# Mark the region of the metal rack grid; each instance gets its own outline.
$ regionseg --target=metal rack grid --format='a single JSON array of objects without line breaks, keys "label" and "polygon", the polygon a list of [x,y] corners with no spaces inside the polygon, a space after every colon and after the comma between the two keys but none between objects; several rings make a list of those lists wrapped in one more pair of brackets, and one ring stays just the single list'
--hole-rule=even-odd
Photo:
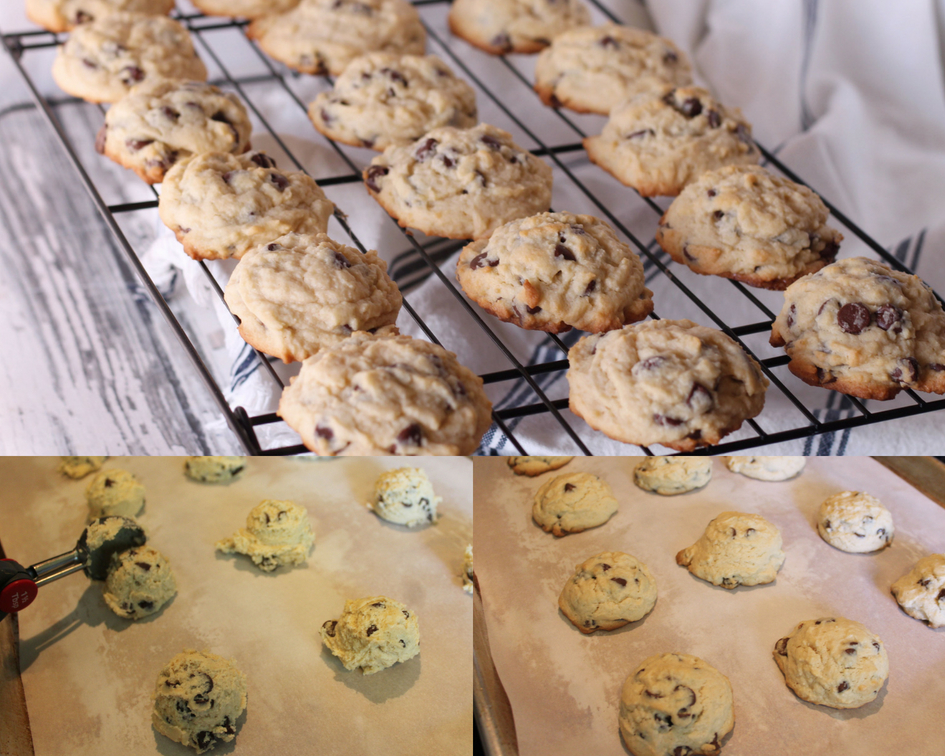
[{"label": "metal rack grid", "polygon": [[[909,399],[878,410],[853,397],[838,396],[838,407],[819,418],[774,371],[788,364],[786,355],[758,358],[744,338],[768,332],[776,314],[742,283],[726,281],[761,314],[757,321],[735,326],[726,323],[700,296],[665,264],[666,257],[652,240],[645,244],[565,161],[568,155],[582,152],[581,139],[586,136],[573,113],[548,109],[574,136],[560,143],[549,144],[513,110],[511,93],[500,93],[472,69],[470,55],[488,56],[477,51],[459,54],[447,36],[436,31],[424,15],[429,6],[445,6],[448,0],[413,0],[423,19],[432,52],[443,57],[535,145],[530,151],[551,159],[558,181],[562,175],[640,252],[648,277],[665,276],[691,304],[759,361],[772,385],[768,392],[779,391],[796,409],[802,421],[787,428],[765,430],[765,417],[748,420],[739,437],[695,453],[727,453],[945,409],[945,399],[924,399],[909,388],[901,394]],[[55,111],[64,105],[81,102],[73,98],[51,99],[43,96],[22,60],[32,50],[54,47],[66,37],[42,30],[1,34],[4,45],[31,92],[32,98],[65,149],[91,198],[140,279],[143,286],[170,325],[233,430],[249,454],[292,454],[306,451],[303,445],[262,448],[255,428],[282,421],[272,412],[253,416],[240,406],[232,407],[194,343],[142,265],[137,252],[123,232],[117,219],[121,214],[157,208],[157,192],[151,187],[154,200],[115,204],[106,203],[78,155]],[[514,433],[517,424],[528,416],[551,415],[581,454],[591,453],[583,437],[596,432],[582,426],[576,430],[567,414],[568,399],[550,399],[543,385],[550,376],[562,376],[567,369],[567,344],[557,335],[546,335],[548,348],[539,351],[551,358],[523,362],[503,340],[495,319],[482,316],[438,265],[438,260],[458,247],[430,239],[421,244],[409,230],[400,229],[410,248],[418,254],[429,275],[437,277],[505,359],[510,367],[481,375],[486,385],[517,380],[522,386],[513,405],[493,408],[493,421],[518,453],[529,453]],[[307,121],[306,105],[289,84],[300,76],[268,58],[255,43],[243,37],[250,55],[258,61],[259,72],[248,75],[232,73],[212,43],[215,31],[243,29],[245,21],[176,12],[174,16],[190,30],[201,54],[205,54],[222,73],[217,83],[235,91],[298,170],[307,170],[246,91],[247,86],[268,82],[283,90]],[[313,176],[322,187],[361,182],[361,171],[347,149],[311,130],[314,137],[325,139],[350,172],[328,177]],[[825,199],[832,216],[892,267],[911,273],[905,266]],[[522,87],[523,96],[537,97],[514,55],[498,59]],[[428,339],[449,348],[451,344],[442,342],[405,298],[403,307]],[[805,183],[768,150],[758,145],[766,162],[797,183]],[[341,208],[334,215],[355,247],[366,251]],[[281,391],[283,382],[264,354],[255,353],[264,370]],[[195,261],[220,299],[224,292],[206,263]],[[628,197],[643,202],[660,216],[664,210],[653,200],[626,189]],[[589,0],[609,20],[621,21],[598,0]],[[639,447],[645,455],[654,453],[647,447]]]}]

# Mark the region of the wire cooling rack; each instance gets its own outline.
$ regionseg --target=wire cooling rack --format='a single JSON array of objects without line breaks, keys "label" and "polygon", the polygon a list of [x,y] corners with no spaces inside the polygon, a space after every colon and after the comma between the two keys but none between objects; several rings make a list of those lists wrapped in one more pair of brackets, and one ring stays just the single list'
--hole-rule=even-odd
[{"label": "wire cooling rack", "polygon": [[[668,258],[653,240],[656,221],[666,207],[625,188],[613,186],[598,168],[586,172],[581,138],[599,131],[601,123],[566,111],[535,107],[539,97],[532,91],[533,56],[488,56],[454,39],[446,30],[447,0],[414,0],[428,33],[428,52],[439,55],[476,88],[481,117],[486,109],[512,131],[518,143],[552,162],[556,193],[563,182],[572,197],[580,197],[590,213],[605,218],[640,253],[649,285],[661,278],[672,287],[675,311],[681,305],[733,338],[758,360],[770,382],[768,403],[779,393],[793,410],[773,424],[763,413],[722,444],[699,450],[703,453],[724,453],[824,434],[942,409],[945,399],[927,400],[908,389],[882,406],[831,393],[825,409],[823,390],[806,386],[787,371],[788,357],[767,347],[767,335],[780,304],[767,292],[752,290],[737,282],[691,275],[680,266],[667,267]],[[432,278],[449,292],[466,328],[481,330],[495,358],[508,367],[480,374],[486,384],[505,384],[507,391],[494,407],[493,424],[479,451],[530,453],[515,431],[530,419],[550,419],[565,433],[574,453],[590,454],[596,433],[568,411],[568,398],[551,398],[561,394],[569,347],[581,334],[542,335],[527,357],[510,343],[508,328],[469,303],[454,283],[452,271],[438,266],[462,245],[429,238],[400,229],[407,252],[392,259],[391,272],[400,264],[400,284]],[[297,169],[308,171],[333,199],[332,188],[361,183],[361,169],[374,154],[331,142],[310,128],[311,141],[320,140],[336,155],[335,171],[307,164],[298,146],[282,136],[278,125],[284,117],[307,120],[307,101],[298,92],[302,77],[273,61],[241,33],[247,22],[178,11],[174,16],[189,29],[217,84],[238,93],[254,119],[254,142],[261,127]],[[71,159],[82,182],[153,301],[173,329],[233,431],[250,454],[292,454],[306,451],[302,444],[265,447],[257,428],[283,422],[273,413],[250,414],[242,406],[233,406],[193,334],[188,332],[145,269],[118,221],[123,215],[157,208],[157,190],[146,200],[108,204],[81,156],[89,151],[71,139],[59,114],[64,107],[103,108],[70,98],[50,98],[42,92],[26,58],[64,42],[65,36],[43,31],[2,33],[4,45],[30,90],[33,99]],[[825,199],[835,220],[893,268],[910,272],[904,265]],[[403,308],[426,338],[456,352],[456,333],[442,334],[442,340],[406,295]],[[625,220],[623,206],[645,204],[656,214],[643,229]],[[740,299],[745,322],[726,322],[716,311],[716,304]],[[364,252],[365,247],[340,206],[333,217],[353,244]],[[770,151],[759,145],[766,164],[798,183],[805,183]],[[285,382],[266,356],[256,352],[260,367],[279,391]],[[194,261],[221,300],[224,292],[207,263]],[[598,0],[591,0],[597,20],[621,20]],[[654,453],[650,448],[626,446],[627,453]],[[285,105],[273,109],[270,97],[276,91]],[[259,96],[260,86],[267,90],[267,104]],[[658,309],[667,298],[656,299]],[[330,87],[332,78],[320,77]]]}]

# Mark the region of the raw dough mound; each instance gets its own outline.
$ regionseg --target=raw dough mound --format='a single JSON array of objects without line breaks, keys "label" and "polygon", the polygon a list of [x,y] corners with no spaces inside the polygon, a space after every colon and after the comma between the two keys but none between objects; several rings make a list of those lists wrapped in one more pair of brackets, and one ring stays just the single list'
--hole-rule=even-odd
[{"label": "raw dough mound", "polygon": [[346,601],[344,611],[339,619],[326,621],[319,631],[324,643],[349,671],[360,667],[365,675],[376,673],[397,663],[406,661],[419,654],[419,629],[418,618],[401,603],[382,596]]},{"label": "raw dough mound", "polygon": [[918,561],[913,569],[894,583],[891,588],[892,593],[905,612],[916,619],[927,621],[932,628],[945,626],[945,554],[933,554]]},{"label": "raw dough mound", "polygon": [[224,484],[232,482],[245,468],[246,458],[242,456],[189,456],[185,462],[185,475],[192,480],[203,483]]},{"label": "raw dough mound", "polygon": [[108,456],[62,456],[60,464],[58,468],[59,472],[71,478],[76,479],[84,477],[90,473],[99,470]]},{"label": "raw dough mound", "polygon": [[416,468],[400,468],[383,473],[376,482],[374,498],[366,506],[371,509],[382,519],[412,528],[437,520],[437,505],[442,501],[441,497],[435,495],[431,482],[423,470]]},{"label": "raw dough mound", "polygon": [[149,545],[114,554],[105,584],[104,599],[110,608],[121,618],[136,620],[157,612],[176,594],[176,582],[172,571],[165,557]]},{"label": "raw dough mound", "polygon": [[87,502],[90,510],[89,519],[96,519],[104,516],[115,515],[125,517],[134,517],[139,514],[145,503],[145,488],[130,472],[117,469],[110,469],[98,473],[91,481],[86,491]]},{"label": "raw dough mound", "polygon": [[265,500],[251,510],[247,518],[247,525],[229,537],[221,540],[216,545],[216,549],[227,554],[235,552],[248,555],[259,568],[269,572],[280,566],[300,564],[304,562],[314,542],[314,536],[306,509],[290,501]]},{"label": "raw dough mound", "polygon": [[725,461],[729,470],[747,477],[764,481],[782,481],[798,476],[805,466],[806,458],[795,456],[728,456]]},{"label": "raw dough mound", "polygon": [[884,548],[890,544],[895,533],[892,515],[878,499],[866,493],[849,491],[836,494],[823,502],[820,509],[817,526],[819,534],[829,544],[843,551],[854,553],[865,553],[877,551]]}]

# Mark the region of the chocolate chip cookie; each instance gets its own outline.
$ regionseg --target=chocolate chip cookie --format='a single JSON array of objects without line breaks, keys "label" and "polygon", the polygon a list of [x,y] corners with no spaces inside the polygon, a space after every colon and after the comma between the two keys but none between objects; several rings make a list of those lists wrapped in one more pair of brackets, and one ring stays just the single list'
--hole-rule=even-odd
[{"label": "chocolate chip cookie", "polygon": [[31,21],[52,32],[65,32],[80,24],[86,23],[117,11],[136,12],[151,15],[169,14],[174,8],[174,0],[26,0],[26,14]]},{"label": "chocolate chip cookie", "polygon": [[945,627],[945,554],[934,554],[918,560],[913,569],[892,584],[891,591],[899,604],[907,614],[919,620],[927,621],[931,628]]},{"label": "chocolate chip cookie", "polygon": [[765,481],[783,481],[799,476],[805,466],[806,458],[801,456],[727,456],[725,462],[728,469],[749,478]]},{"label": "chocolate chip cookie", "polygon": [[591,20],[587,7],[579,0],[454,0],[451,6],[448,20],[452,33],[480,49],[491,54],[500,55],[512,52],[521,53],[534,53],[549,45],[554,36],[571,28],[588,24]]},{"label": "chocolate chip cookie", "polygon": [[591,558],[576,566],[575,573],[567,582],[559,595],[558,604],[565,616],[585,635],[600,630],[612,630],[641,619],[653,609],[657,599],[656,581],[646,565],[630,555],[622,552],[605,552]]},{"label": "chocolate chip cookie", "polygon": [[511,456],[507,458],[507,464],[515,475],[525,475],[533,477],[552,470],[559,469],[572,460],[573,456],[554,456],[550,457],[534,456]]},{"label": "chocolate chip cookie", "polygon": [[712,460],[701,457],[686,457],[682,456],[662,457],[655,456],[647,458],[634,469],[634,483],[641,489],[663,495],[676,495],[707,486],[712,476]]},{"label": "chocolate chip cookie", "polygon": [[863,492],[847,491],[833,495],[824,501],[819,510],[817,526],[818,532],[827,543],[843,551],[854,553],[864,553],[875,552],[891,544],[895,531],[891,512],[876,498]]},{"label": "chocolate chip cookie", "polygon": [[598,477],[589,473],[575,472],[557,476],[546,482],[536,492],[532,512],[533,520],[546,532],[550,532],[559,537],[597,527],[605,523],[617,512],[618,504],[609,485]]},{"label": "chocolate chip cookie", "polygon": [[300,0],[191,0],[194,6],[206,15],[248,18],[252,19],[262,16],[285,12],[296,6]]}]

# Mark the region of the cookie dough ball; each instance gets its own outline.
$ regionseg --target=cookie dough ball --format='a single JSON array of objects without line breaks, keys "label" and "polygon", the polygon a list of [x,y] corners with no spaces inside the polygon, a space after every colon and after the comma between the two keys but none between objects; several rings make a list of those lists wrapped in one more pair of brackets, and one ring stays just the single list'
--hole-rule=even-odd
[{"label": "cookie dough ball", "polygon": [[721,741],[734,725],[733,692],[728,678],[703,660],[691,655],[678,653],[665,653],[648,658],[627,679],[622,690],[619,717],[620,730],[625,744],[634,756],[714,755],[719,753]]},{"label": "cookie dough ball", "polygon": [[887,653],[881,640],[858,622],[839,617],[804,621],[798,624],[789,635],[777,641],[774,652],[774,658],[785,677],[785,682],[800,698],[813,703],[842,709],[859,707],[875,699],[887,678],[889,670]]},{"label": "cookie dough ball", "polygon": [[245,468],[246,458],[242,456],[191,456],[186,459],[184,468],[186,477],[197,482],[217,484],[227,484],[233,481]]},{"label": "cookie dough ball", "polygon": [[572,533],[577,533],[603,524],[618,510],[618,504],[608,484],[593,474],[577,472],[558,476],[543,484],[536,493],[532,514],[535,521],[542,529],[559,537]]},{"label": "cookie dough ball", "polygon": [[84,572],[90,579],[106,580],[113,555],[131,548],[144,545],[147,539],[144,531],[139,524],[130,518],[115,516],[107,516],[92,521],[83,531],[77,543],[76,549],[85,560]]},{"label": "cookie dough ball", "polygon": [[726,460],[726,465],[730,471],[758,480],[767,481],[782,481],[795,477],[800,474],[806,463],[806,457],[790,456],[728,456]]},{"label": "cookie dough ball", "polygon": [[104,590],[104,599],[115,614],[126,619],[137,620],[157,612],[176,594],[176,582],[169,564],[164,556],[150,546],[141,546],[113,555]]},{"label": "cookie dough ball", "polygon": [[817,525],[820,536],[829,544],[843,551],[854,553],[865,553],[877,551],[889,545],[895,535],[892,515],[877,498],[865,493],[848,491],[830,497],[821,504]]},{"label": "cookie dough ball", "polygon": [[582,633],[589,634],[599,629],[612,630],[643,618],[653,609],[657,598],[656,582],[646,565],[630,555],[619,552],[604,552],[576,566],[576,572],[565,585],[558,599],[559,607],[564,614]]},{"label": "cookie dough ball", "polygon": [[892,593],[904,611],[914,618],[926,621],[934,628],[945,626],[945,554],[934,554],[921,559],[912,570],[894,583],[891,588]]},{"label": "cookie dough ball", "polygon": [[108,456],[62,456],[58,469],[60,473],[74,479],[79,479],[101,468]]},{"label": "cookie dough ball", "polygon": [[225,554],[238,553],[249,555],[255,565],[264,571],[272,571],[281,566],[301,564],[305,561],[314,542],[314,535],[306,509],[290,501],[265,500],[251,510],[247,518],[246,528],[242,528],[231,536],[219,541],[215,548]]},{"label": "cookie dough ball", "polygon": [[437,505],[442,501],[441,497],[435,495],[432,484],[424,471],[417,468],[400,468],[385,472],[376,480],[374,498],[366,505],[381,518],[390,522],[412,528],[437,521]]},{"label": "cookie dough ball", "polygon": [[89,520],[111,515],[126,517],[136,517],[141,511],[145,502],[145,488],[130,472],[117,469],[101,471],[92,479],[86,491],[86,497],[90,512]]},{"label": "cookie dough ball", "polygon": [[679,494],[703,487],[711,480],[712,470],[712,460],[708,458],[675,456],[676,457],[649,457],[638,465],[634,472],[634,482],[641,489],[663,495],[672,495]]},{"label": "cookie dough ball", "polygon": [[390,667],[396,663],[406,661],[419,654],[419,626],[417,616],[401,603],[382,596],[346,601],[344,611],[339,619],[326,621],[320,630],[323,642],[348,670],[360,668],[365,675],[373,674]]},{"label": "cookie dough ball", "polygon": [[200,652],[190,649],[175,656],[159,674],[153,696],[152,724],[156,731],[173,740],[194,749],[200,754],[212,749],[220,742],[232,742],[236,733],[236,722],[246,708],[247,700],[246,676],[236,667],[234,662],[205,651]]},{"label": "cookie dough ball", "polygon": [[473,548],[470,543],[465,549],[463,571],[463,590],[471,595],[474,591],[474,580],[473,557]]},{"label": "cookie dough ball", "polygon": [[677,564],[687,567],[692,574],[715,585],[732,590],[739,585],[755,585],[773,582],[785,558],[782,548],[782,538],[778,528],[760,515],[735,512],[724,512],[709,523],[703,536],[693,545],[679,552],[676,557]]},{"label": "cookie dough ball", "polygon": [[507,463],[512,472],[518,475],[525,475],[531,477],[539,475],[545,472],[558,469],[562,467],[572,460],[574,456],[511,456],[507,458]]}]

